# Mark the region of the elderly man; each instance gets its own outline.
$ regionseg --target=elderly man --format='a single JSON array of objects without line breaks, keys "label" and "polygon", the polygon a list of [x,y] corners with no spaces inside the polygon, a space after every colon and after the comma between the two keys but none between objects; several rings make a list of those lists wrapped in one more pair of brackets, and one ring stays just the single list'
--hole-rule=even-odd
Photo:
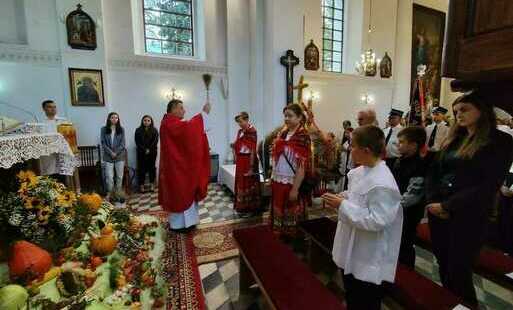
[{"label": "elderly man", "polygon": [[357,118],[358,126],[372,125],[376,125],[378,124],[375,110],[370,108],[366,108],[368,109],[360,110],[357,114]]}]

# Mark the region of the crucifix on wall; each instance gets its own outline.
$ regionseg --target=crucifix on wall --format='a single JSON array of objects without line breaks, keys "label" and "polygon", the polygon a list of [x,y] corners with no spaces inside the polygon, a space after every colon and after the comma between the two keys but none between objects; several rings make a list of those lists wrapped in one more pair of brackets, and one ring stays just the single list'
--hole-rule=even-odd
[{"label": "crucifix on wall", "polygon": [[298,65],[300,61],[299,62],[299,58],[295,56],[293,51],[291,50],[287,50],[285,55],[281,57],[280,58],[280,63],[284,66],[286,67],[286,92],[287,100],[286,104],[289,105],[287,104],[293,103],[293,70],[294,66]]},{"label": "crucifix on wall", "polygon": [[304,77],[302,74],[299,80],[299,84],[293,87],[293,89],[297,89],[298,93],[297,94],[297,103],[300,104],[303,102],[303,89],[308,87],[309,85],[306,83],[304,83]]}]

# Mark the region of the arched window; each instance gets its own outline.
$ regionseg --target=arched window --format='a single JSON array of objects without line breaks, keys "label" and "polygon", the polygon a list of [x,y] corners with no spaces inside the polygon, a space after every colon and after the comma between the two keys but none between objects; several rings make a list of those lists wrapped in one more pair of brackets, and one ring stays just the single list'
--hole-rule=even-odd
[{"label": "arched window", "polygon": [[323,28],[323,62],[322,60],[323,71],[334,72],[342,72],[343,37],[344,23],[344,0],[322,0]]},{"label": "arched window", "polygon": [[193,0],[143,0],[144,30],[144,44],[146,53],[158,54],[174,56],[180,56],[191,57],[195,56],[194,37],[194,13],[195,9]]}]

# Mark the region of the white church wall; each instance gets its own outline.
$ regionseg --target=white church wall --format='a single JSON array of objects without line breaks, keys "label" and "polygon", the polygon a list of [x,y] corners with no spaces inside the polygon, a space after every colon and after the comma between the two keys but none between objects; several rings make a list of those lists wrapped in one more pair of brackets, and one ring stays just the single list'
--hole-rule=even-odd
[{"label": "white church wall", "polygon": [[109,92],[111,96],[111,109],[120,113],[121,118],[127,131],[127,143],[130,165],[135,167],[135,147],[133,139],[135,128],[139,126],[141,117],[146,114],[151,115],[159,126],[167,104],[166,93],[170,93],[172,88],[183,94],[183,98],[187,112],[186,118],[191,117],[196,113],[200,112],[205,100],[205,88],[201,75],[206,72],[213,75],[211,90],[212,113],[210,119],[214,125],[209,135],[210,146],[212,150],[220,155],[220,162],[224,161],[228,148],[228,102],[222,95],[220,79],[226,79],[226,56],[227,26],[226,20],[227,12],[226,1],[202,1],[205,35],[205,50],[206,60],[195,60],[179,59],[147,54],[143,55],[137,54],[134,45],[134,27],[142,30],[142,25],[133,25],[133,9],[123,0],[110,0],[103,2],[104,6],[103,18],[105,25],[109,79]]},{"label": "white church wall", "polygon": [[[201,110],[205,93],[201,74],[209,73],[214,75],[211,87],[213,108],[211,120],[215,125],[209,135],[212,149],[219,154],[223,160],[228,148],[226,99],[221,94],[221,78],[226,79],[226,41],[227,34],[226,24],[227,14],[226,1],[202,1],[204,17],[203,24],[205,31],[205,61],[172,60],[162,57],[134,56],[133,33],[130,5],[124,0],[89,0],[81,1],[83,8],[97,23],[98,48],[94,51],[73,50],[67,44],[64,20],[66,15],[75,8],[76,3],[63,0],[25,1],[28,45],[0,44],[0,101],[4,101],[35,112],[41,120],[43,116],[40,106],[41,101],[48,98],[56,100],[60,115],[68,118],[77,126],[79,145],[99,143],[99,131],[109,111],[119,112],[127,132],[127,140],[130,153],[130,165],[134,167],[135,153],[132,139],[135,127],[140,123],[140,115],[146,112],[153,115],[156,121],[160,121],[167,99],[162,95],[173,87],[184,92],[188,117]],[[103,74],[106,107],[72,107],[70,102],[68,72],[68,67],[79,68],[101,69]],[[146,111],[140,108],[141,101],[148,107]],[[0,113],[5,110],[0,105]]]},{"label": "white church wall", "polygon": [[[390,80],[379,78],[379,73],[374,77],[366,77],[358,75],[355,71],[355,62],[360,59],[361,51],[367,48],[372,48],[376,54],[381,59],[386,51],[393,60],[395,53],[395,42],[397,11],[397,0],[372,1],[372,11],[371,18],[372,32],[368,35],[369,13],[371,6],[370,0],[345,0],[345,14],[346,18],[344,40],[344,73],[331,73],[322,71],[322,67],[317,71],[305,71],[305,80],[310,86],[307,90],[305,96],[311,91],[319,93],[319,103],[314,105],[314,110],[319,126],[323,129],[329,131],[340,131],[342,121],[348,119],[355,125],[356,112],[365,106],[361,99],[362,95],[368,94],[375,100],[372,106],[376,111],[380,125],[384,125],[384,121],[391,107],[397,107],[393,101],[395,73]],[[306,27],[305,31],[304,46],[313,38],[322,55],[322,15],[320,3],[312,1],[307,2]]]},{"label": "white church wall", "polygon": [[250,49],[251,44],[250,29],[250,2],[247,0],[227,0],[227,15],[231,17],[227,20],[227,44],[228,82],[229,98],[227,104],[227,120],[228,140],[234,140],[238,127],[233,120],[233,117],[241,111],[245,111],[250,112],[250,75],[251,65],[250,58],[251,54]]}]

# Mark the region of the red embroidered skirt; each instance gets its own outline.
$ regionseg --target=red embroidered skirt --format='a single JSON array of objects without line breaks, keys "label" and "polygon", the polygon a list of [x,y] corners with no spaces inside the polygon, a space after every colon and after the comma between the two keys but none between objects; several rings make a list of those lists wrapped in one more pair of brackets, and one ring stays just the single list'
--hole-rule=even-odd
[{"label": "red embroidered skirt", "polygon": [[290,234],[296,234],[296,227],[299,222],[305,219],[305,208],[306,200],[300,195],[297,201],[293,202],[289,201],[289,194],[293,184],[285,184],[272,181],[272,201],[271,224],[274,230],[278,231],[279,233]]},{"label": "red embroidered skirt", "polygon": [[[260,200],[261,196],[260,189],[260,178],[257,173],[253,173],[254,167],[252,163],[250,154],[238,154],[236,161],[235,184],[235,196],[234,209],[238,212],[252,212],[260,208],[261,203]],[[247,175],[249,171],[252,174]]]}]

